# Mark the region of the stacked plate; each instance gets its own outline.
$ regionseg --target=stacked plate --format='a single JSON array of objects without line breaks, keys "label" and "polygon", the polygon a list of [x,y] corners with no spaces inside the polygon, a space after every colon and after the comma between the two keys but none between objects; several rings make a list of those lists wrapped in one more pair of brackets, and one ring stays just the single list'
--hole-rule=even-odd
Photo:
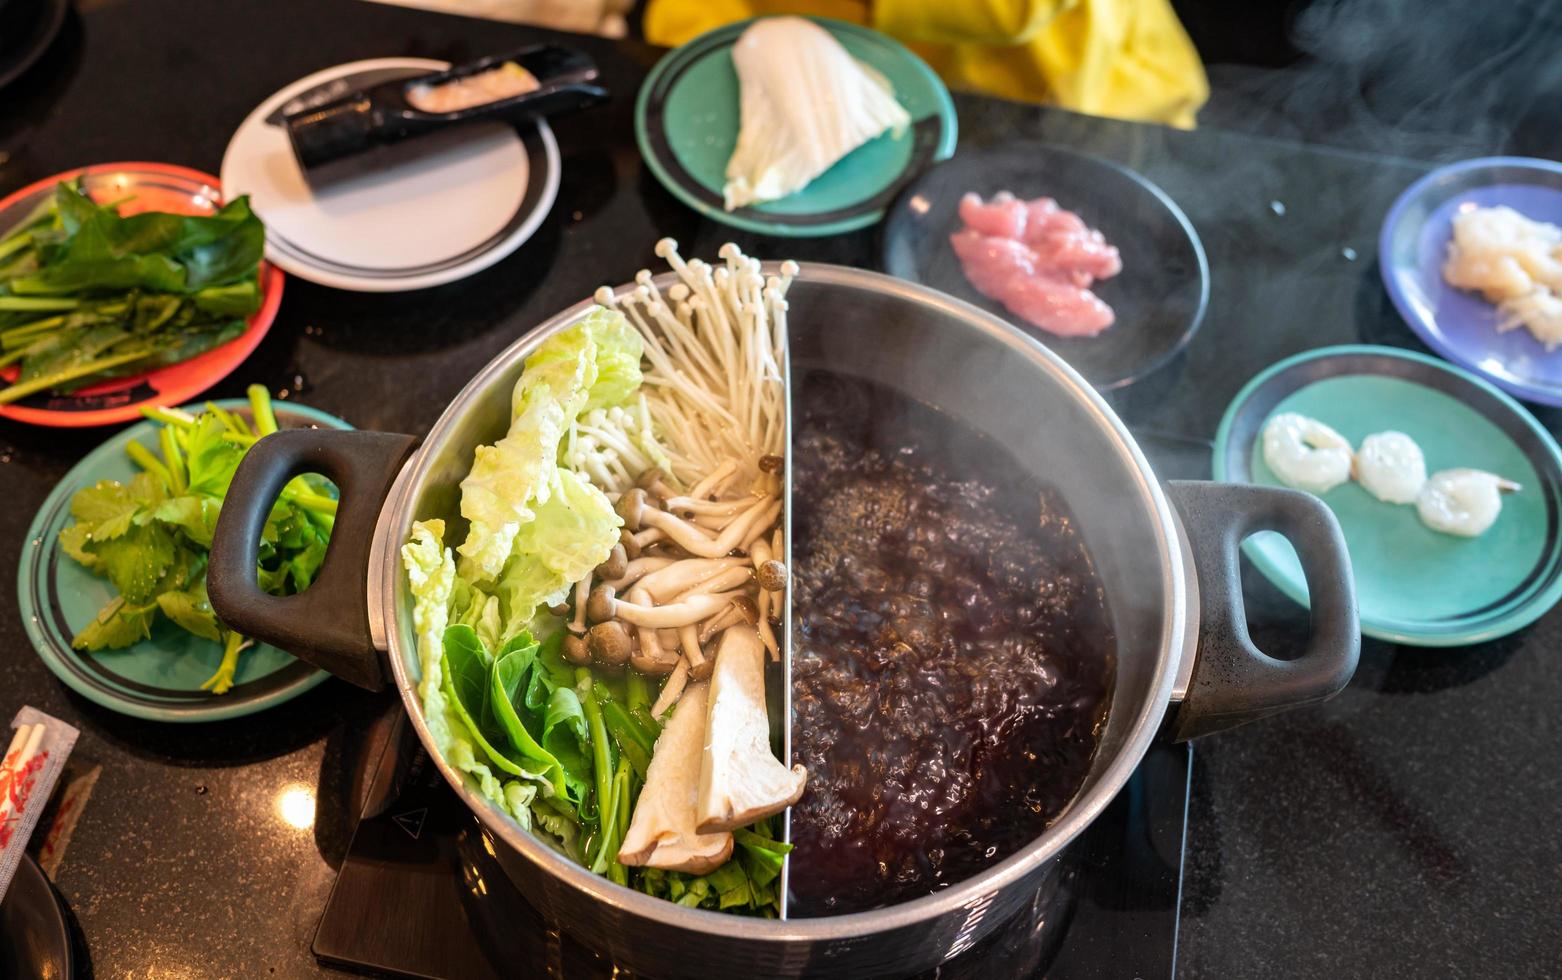
[{"label": "stacked plate", "polygon": [[447,62],[415,58],[382,58],[336,66],[303,78],[266,99],[240,126],[227,148],[220,172],[225,195],[250,194],[252,206],[267,224],[267,258],[293,275],[324,285],[355,291],[384,292],[419,289],[459,280],[491,265],[513,252],[539,228],[557,196],[560,174],[559,149],[550,127],[540,119],[519,129],[501,124],[473,124],[446,141],[431,137],[376,151],[382,157],[360,175],[317,186],[307,181],[292,152],[282,121],[287,114],[384,81],[433,73],[450,67]]}]

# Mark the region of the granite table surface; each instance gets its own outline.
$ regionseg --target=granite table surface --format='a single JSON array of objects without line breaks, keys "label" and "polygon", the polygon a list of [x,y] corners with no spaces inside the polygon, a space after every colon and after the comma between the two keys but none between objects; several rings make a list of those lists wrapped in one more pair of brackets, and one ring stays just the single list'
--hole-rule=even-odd
[{"label": "granite table surface", "polygon": [[[1357,676],[1338,699],[1203,740],[1196,751],[1178,960],[1181,977],[1538,976],[1562,970],[1557,874],[1562,767],[1555,760],[1562,612],[1554,611],[1520,633],[1479,646],[1431,651],[1366,640]],[[247,719],[204,725],[164,725],[122,717],[70,693],[33,654],[16,610],[16,561],[29,520],[52,486],[108,432],[47,430],[0,420],[0,715],[29,703],[81,727],[77,756],[104,769],[55,877],[78,922],[96,977],[319,977],[309,944],[356,819],[354,775],[398,701],[332,680],[286,705]],[[1357,150],[1323,149],[1212,130],[1181,132],[957,95],[962,151],[1032,138],[1115,159],[1152,179],[1184,208],[1209,252],[1209,314],[1191,345],[1166,367],[1109,399],[1170,477],[1208,475],[1207,445],[1228,402],[1254,373],[1293,353],[1334,343],[1380,343],[1421,349],[1385,298],[1375,260],[1377,231],[1391,200],[1428,165]],[[877,267],[876,229],[819,240],[780,241],[732,231],[699,218],[656,184],[632,141],[633,92],[660,52],[634,43],[572,39],[599,60],[612,103],[556,124],[564,168],[558,200],[538,234],[510,257],[465,281],[407,295],[356,295],[289,279],[277,323],[251,357],[209,395],[230,398],[255,381],[365,428],[423,434],[470,377],[495,353],[550,314],[655,262],[652,243],[671,234],[687,254],[710,255],[727,239],[753,254]],[[24,81],[0,94],[0,195],[78,164],[151,159],[216,172],[229,136],[254,105],[288,82],[331,64],[393,54],[461,60],[525,43],[543,31],[346,0],[109,0],[71,18],[60,41]],[[1250,572],[1248,618],[1259,644],[1281,654],[1305,632],[1306,616]],[[317,801],[313,825],[298,828],[279,815],[278,799],[303,792]],[[1554,431],[1562,417],[1536,411]]]}]

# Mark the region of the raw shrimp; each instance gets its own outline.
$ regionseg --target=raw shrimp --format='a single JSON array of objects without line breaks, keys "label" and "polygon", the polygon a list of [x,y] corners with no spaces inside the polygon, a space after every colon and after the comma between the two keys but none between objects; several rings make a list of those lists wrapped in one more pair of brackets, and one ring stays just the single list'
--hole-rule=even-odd
[{"label": "raw shrimp", "polygon": [[1293,412],[1286,412],[1275,416],[1266,424],[1262,438],[1263,457],[1270,469],[1286,485],[1314,493],[1322,494],[1350,479],[1353,456],[1350,444],[1342,435],[1322,422]]},{"label": "raw shrimp", "polygon": [[1395,504],[1414,504],[1427,481],[1427,471],[1423,451],[1408,435],[1397,431],[1388,431],[1367,436],[1355,454],[1353,475],[1363,488],[1382,501]]},{"label": "raw shrimp", "polygon": [[1488,530],[1500,514],[1501,506],[1500,492],[1513,492],[1521,489],[1518,484],[1488,472],[1474,469],[1458,468],[1438,472],[1432,475],[1416,501],[1418,515],[1428,527],[1446,534],[1475,538]]}]

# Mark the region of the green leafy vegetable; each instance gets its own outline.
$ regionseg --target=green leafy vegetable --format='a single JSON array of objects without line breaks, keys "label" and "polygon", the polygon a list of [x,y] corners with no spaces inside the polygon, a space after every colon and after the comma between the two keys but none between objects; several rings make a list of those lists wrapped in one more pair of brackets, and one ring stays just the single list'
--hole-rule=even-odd
[{"label": "green leafy vegetable", "polygon": [[[584,471],[560,466],[581,431],[613,419],[640,419],[636,452],[662,459],[643,406],[630,404],[641,384],[642,340],[620,312],[600,308],[545,342],[528,358],[512,396],[512,418],[503,439],[475,450],[472,468],[461,486],[460,513],[468,524],[467,536],[454,552],[446,546],[444,521],[417,522],[401,551],[414,604],[424,714],[435,746],[473,789],[583,865],[615,882],[688,906],[774,916],[779,906],[779,874],[789,846],[775,840],[767,821],[735,834],[734,858],[702,877],[623,865],[617,861],[662,728],[649,712],[656,695],[653,682],[633,670],[621,679],[574,666],[562,656],[562,623],[539,609],[557,602],[609,555],[622,522]],[[589,458],[607,466],[601,449]]]},{"label": "green leafy vegetable", "polygon": [[773,917],[779,904],[779,874],[785,858],[793,846],[775,839],[769,820],[763,820],[750,828],[734,831],[735,851],[733,859],[710,873],[700,876],[656,869],[643,869],[633,885],[643,892],[690,907],[735,911]]},{"label": "green leafy vegetable", "polygon": [[587,570],[606,558],[621,523],[600,491],[556,463],[561,442],[582,412],[603,399],[627,397],[639,383],[640,338],[619,312],[599,308],[577,325],[551,338],[529,357],[512,396],[512,422],[506,436],[496,444],[477,448],[472,469],[462,482],[461,513],[471,523],[467,538],[458,550],[463,558],[462,575],[474,581],[491,581],[506,574],[511,619],[527,620],[538,603],[556,601],[576,578],[562,577],[585,561]]},{"label": "green leafy vegetable", "polygon": [[183,361],[234,339],[245,330],[245,319],[260,309],[259,264],[264,250],[264,227],[242,196],[208,217],[147,212],[122,218],[114,204],[94,204],[78,183],[61,183],[42,207],[0,238],[0,365],[20,363],[16,382],[0,390],[0,404],[45,390],[69,391],[101,379],[130,374]]},{"label": "green leafy vegetable", "polygon": [[[241,653],[250,641],[226,629],[213,614],[205,587],[207,554],[222,501],[236,467],[255,436],[244,419],[211,406],[198,416],[171,409],[150,409],[146,414],[164,425],[158,432],[158,452],[132,440],[126,453],[142,469],[127,483],[105,481],[76,491],[70,505],[74,522],[60,532],[61,550],[84,567],[109,580],[118,593],[72,641],[77,650],[96,651],[125,648],[149,637],[159,615],[192,634],[223,645],[221,664],[203,687],[221,695],[231,688]],[[302,591],[313,579],[327,548],[336,503],[316,477],[301,477],[291,481],[273,509],[262,536],[259,580],[266,590],[281,595]],[[250,388],[251,404],[274,430],[269,397],[261,386]]]}]

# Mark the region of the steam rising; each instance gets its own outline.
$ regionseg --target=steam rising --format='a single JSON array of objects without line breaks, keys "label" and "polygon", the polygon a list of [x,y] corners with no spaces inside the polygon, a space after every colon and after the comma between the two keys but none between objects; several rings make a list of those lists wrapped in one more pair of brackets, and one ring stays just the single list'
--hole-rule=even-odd
[{"label": "steam rising", "polygon": [[[1556,158],[1561,150],[1552,116],[1562,92],[1562,6],[1542,0],[1505,0],[1474,4],[1443,0],[1315,0],[1292,13],[1285,35],[1297,58],[1282,70],[1218,63],[1240,46],[1243,60],[1251,60],[1252,21],[1227,27],[1231,33],[1246,32],[1249,38],[1210,39],[1204,47],[1215,98],[1200,116],[1201,123],[1427,160],[1445,160],[1501,152]],[[1187,13],[1194,36],[1202,34],[1196,12]]]}]

